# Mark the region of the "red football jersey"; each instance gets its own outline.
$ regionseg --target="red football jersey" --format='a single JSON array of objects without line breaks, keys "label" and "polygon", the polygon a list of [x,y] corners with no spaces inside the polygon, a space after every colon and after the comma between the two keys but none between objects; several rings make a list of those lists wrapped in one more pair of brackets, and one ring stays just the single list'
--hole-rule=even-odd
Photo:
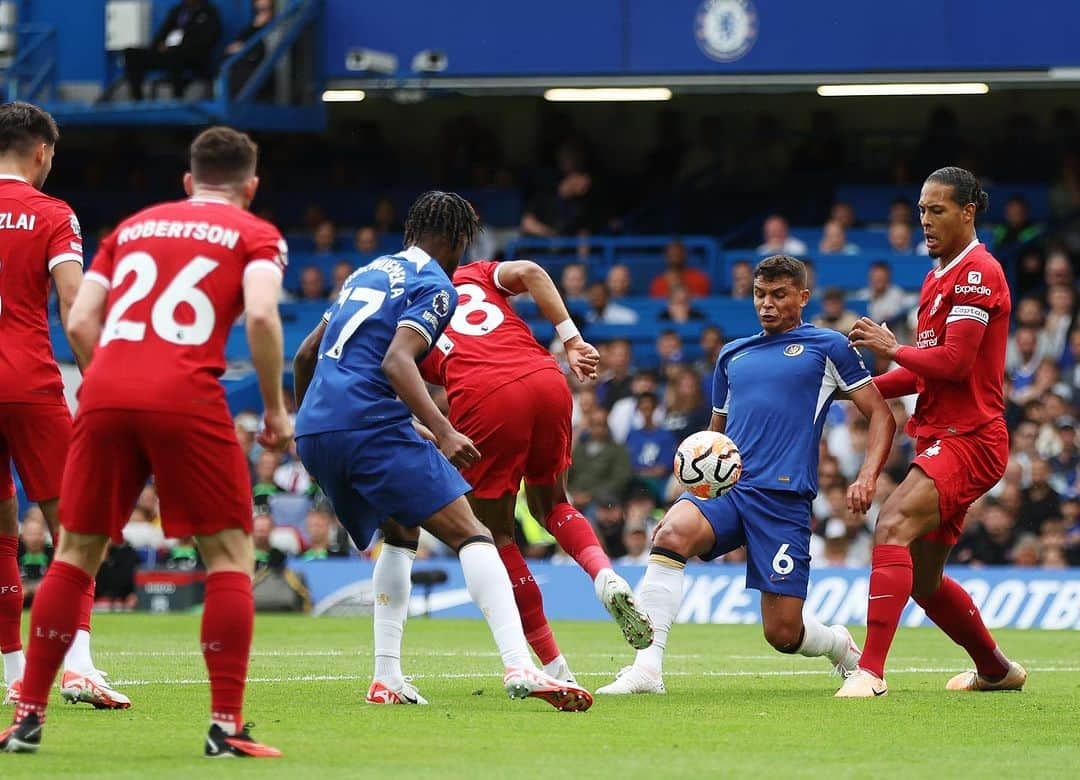
[{"label": "red football jersey", "polygon": [[987,326],[971,373],[962,381],[943,381],[917,376],[918,399],[915,411],[906,429],[914,437],[937,438],[969,432],[1004,414],[1003,377],[1011,307],[1010,292],[1001,265],[981,243],[974,242],[944,268],[935,269],[928,273],[921,291],[915,347],[922,349],[943,345],[949,324],[961,320],[975,320]]},{"label": "red football jersey", "polygon": [[244,308],[242,285],[245,273],[253,267],[266,266],[281,274],[287,261],[287,247],[277,228],[247,211],[222,201],[206,198],[192,198],[151,207],[125,220],[104,240],[85,278],[109,290],[104,328],[79,394],[80,409],[137,409],[216,417],[225,409],[225,394],[218,380],[225,367],[225,345],[230,330]]},{"label": "red football jersey", "polygon": [[459,296],[458,305],[450,323],[420,366],[421,373],[428,382],[445,386],[452,411],[456,405],[475,403],[499,387],[539,370],[559,367],[553,356],[537,342],[528,326],[514,311],[507,298],[513,294],[499,286],[497,275],[498,262],[478,261],[459,267],[452,279]]},{"label": "red football jersey", "polygon": [[62,262],[83,262],[82,242],[79,224],[71,208],[63,201],[43,194],[21,177],[0,176],[0,403],[63,403],[63,386],[50,341],[47,307],[52,269]]}]

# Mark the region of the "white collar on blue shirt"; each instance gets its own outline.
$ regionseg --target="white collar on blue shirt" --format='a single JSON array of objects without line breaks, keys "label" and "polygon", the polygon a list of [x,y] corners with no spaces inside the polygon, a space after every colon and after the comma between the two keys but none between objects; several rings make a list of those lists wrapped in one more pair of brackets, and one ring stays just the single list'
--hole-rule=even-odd
[{"label": "white collar on blue shirt", "polygon": [[414,245],[397,254],[397,256],[412,262],[416,265],[418,271],[422,269],[427,263],[433,260],[430,255],[416,245]]}]

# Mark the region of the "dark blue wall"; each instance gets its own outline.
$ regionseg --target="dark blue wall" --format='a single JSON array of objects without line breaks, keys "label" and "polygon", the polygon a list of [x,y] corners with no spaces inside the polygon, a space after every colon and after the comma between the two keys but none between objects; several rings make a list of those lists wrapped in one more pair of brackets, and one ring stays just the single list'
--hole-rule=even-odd
[{"label": "dark blue wall", "polygon": [[1080,64],[1080,48],[1071,37],[1080,27],[1080,3],[1065,0],[1018,4],[1015,0],[909,0],[901,4],[860,0],[754,0],[759,30],[754,44],[742,58],[730,63],[715,62],[703,53],[696,39],[696,18],[702,5],[698,0],[552,0],[542,3],[509,3],[504,0],[458,0],[452,3],[406,0],[371,2],[327,0],[325,63],[330,78],[347,78],[344,56],[351,47],[367,47],[396,53],[406,74],[416,51],[433,47],[449,53],[450,75],[530,75],[787,72],[996,68],[1015,69]]}]

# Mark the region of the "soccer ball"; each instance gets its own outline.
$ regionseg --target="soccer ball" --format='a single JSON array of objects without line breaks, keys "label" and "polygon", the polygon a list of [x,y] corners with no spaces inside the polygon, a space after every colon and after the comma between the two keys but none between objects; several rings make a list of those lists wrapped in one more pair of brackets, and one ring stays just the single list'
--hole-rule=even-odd
[{"label": "soccer ball", "polygon": [[741,455],[735,443],[724,434],[711,431],[702,431],[689,436],[679,446],[675,455],[674,472],[676,478],[686,491],[701,499],[711,499],[723,495],[738,482],[742,471]]}]

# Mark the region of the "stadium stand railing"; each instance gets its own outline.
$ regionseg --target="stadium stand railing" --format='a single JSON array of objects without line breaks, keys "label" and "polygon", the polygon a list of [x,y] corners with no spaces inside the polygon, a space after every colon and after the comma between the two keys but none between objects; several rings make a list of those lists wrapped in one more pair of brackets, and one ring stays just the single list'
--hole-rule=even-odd
[{"label": "stadium stand railing", "polygon": [[5,103],[18,100],[38,103],[52,98],[56,93],[57,34],[55,26],[38,24],[0,25],[0,33],[13,34],[18,42],[16,53],[9,65],[0,73],[4,83]]}]

